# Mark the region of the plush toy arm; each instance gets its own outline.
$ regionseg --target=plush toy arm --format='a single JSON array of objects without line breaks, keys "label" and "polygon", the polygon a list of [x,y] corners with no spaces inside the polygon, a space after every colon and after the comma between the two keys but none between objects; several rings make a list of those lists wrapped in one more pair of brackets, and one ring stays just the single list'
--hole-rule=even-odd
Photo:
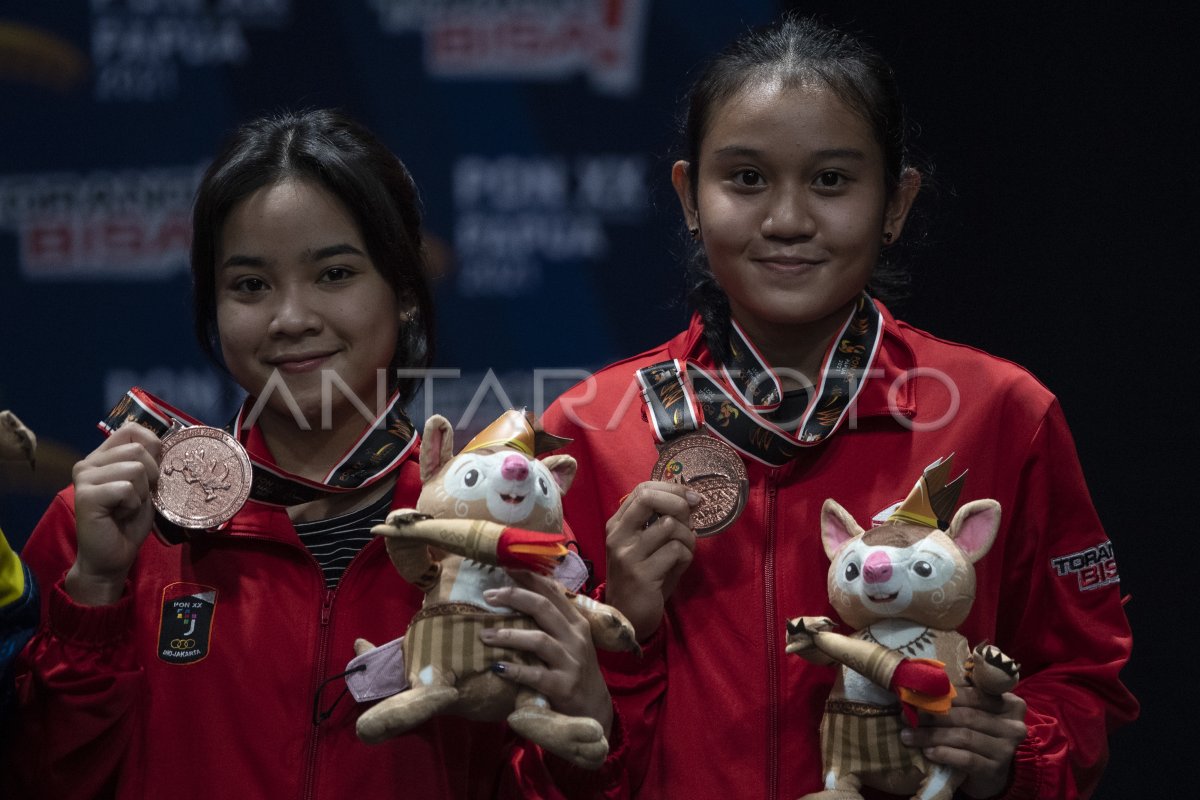
[{"label": "plush toy arm", "polygon": [[[565,537],[560,534],[536,532],[513,528],[488,520],[453,519],[433,518],[408,509],[402,509],[391,512],[384,523],[373,528],[372,533],[387,537],[389,541],[389,553],[393,552],[393,542],[417,543],[423,546],[429,546],[486,564],[508,568],[527,569],[547,574],[566,556]],[[404,576],[405,570],[396,564]]]},{"label": "plush toy arm", "polygon": [[441,566],[431,551],[429,544],[420,538],[407,535],[418,522],[429,520],[429,516],[410,509],[398,509],[389,514],[386,522],[372,528],[372,533],[386,537],[386,549],[393,564],[403,579],[425,592],[430,591],[437,583],[440,574]]},{"label": "plush toy arm", "polygon": [[0,414],[0,460],[12,460],[23,459],[29,462],[32,466],[35,462],[34,456],[37,444],[36,436],[10,411],[4,409]]},{"label": "plush toy arm", "polygon": [[798,654],[813,663],[822,664],[838,663],[862,675],[875,684],[885,689],[893,689],[893,679],[897,669],[906,659],[897,653],[877,643],[832,632],[833,622],[825,617],[802,617],[789,620],[786,652]]},{"label": "plush toy arm", "polygon": [[614,652],[635,652],[640,658],[642,650],[638,642],[632,625],[619,610],[614,607],[594,600],[584,595],[567,592],[567,596],[580,612],[589,624],[592,640],[598,648]]},{"label": "plush toy arm", "polygon": [[836,663],[836,660],[817,648],[814,637],[817,633],[830,631],[835,627],[833,621],[827,617],[797,617],[788,620],[786,628],[787,632],[785,653],[798,655],[811,663],[824,666]]},{"label": "plush toy arm", "polygon": [[998,696],[1013,689],[1019,681],[1020,665],[995,646],[985,642],[976,646],[964,663],[964,673],[968,681],[974,686],[985,693]]}]

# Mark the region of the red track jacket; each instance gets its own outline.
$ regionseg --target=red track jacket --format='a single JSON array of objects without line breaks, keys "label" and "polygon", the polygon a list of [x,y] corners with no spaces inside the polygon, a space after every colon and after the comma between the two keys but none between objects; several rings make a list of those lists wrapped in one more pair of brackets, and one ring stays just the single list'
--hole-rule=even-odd
[{"label": "red track jacket", "polygon": [[[746,458],[750,486],[747,508],[735,524],[716,536],[700,539],[692,562],[668,603],[663,626],[649,641],[647,659],[602,656],[625,726],[636,795],[645,798],[761,798],[787,800],[823,788],[818,726],[836,670],[784,655],[785,621],[799,615],[835,615],[826,598],[827,558],[820,543],[819,512],[825,498],[835,498],[866,528],[874,515],[905,497],[925,466],[954,452],[956,472],[969,469],[961,501],[991,497],[1003,506],[1000,533],[990,552],[977,564],[978,590],[971,615],[960,629],[970,642],[992,641],[1023,665],[1018,692],[1028,703],[1028,739],[1017,751],[1014,777],[1006,797],[1066,800],[1090,794],[1107,759],[1107,733],[1136,716],[1138,704],[1117,678],[1132,646],[1111,546],[1092,506],[1068,428],[1055,397],[1023,369],[969,347],[946,342],[893,319],[885,308],[885,334],[874,367],[883,372],[865,382],[855,412],[838,432],[778,470]],[[647,479],[658,454],[633,375],[637,369],[672,358],[691,358],[712,367],[697,318],[688,329],[662,346],[611,366],[565,393],[545,414],[546,430],[576,440],[567,450],[580,461],[579,477],[565,499],[566,515],[585,556],[595,562],[597,581],[604,580],[605,523],[636,484]]]},{"label": "red track jacket", "polygon": [[[250,502],[223,531],[196,543],[171,547],[150,536],[137,557],[124,598],[114,606],[90,608],[74,604],[62,588],[62,578],[74,560],[75,535],[73,488],[58,494],[22,554],[47,590],[41,629],[25,650],[17,684],[21,706],[5,773],[33,784],[0,791],[4,797],[93,798],[364,800],[368,798],[623,797],[620,721],[614,721],[609,761],[596,773],[578,769],[509,734],[504,726],[441,717],[385,744],[369,746],[356,739],[355,723],[361,710],[349,695],[336,702],[346,685],[339,675],[353,656],[352,642],[360,636],[380,645],[402,634],[424,596],[398,576],[380,540],[369,542],[348,567],[337,588],[327,591],[319,566],[299,540],[285,510]],[[167,641],[180,595],[213,596],[188,641]],[[393,506],[414,506],[421,484],[415,449],[400,469]],[[182,653],[188,664],[163,660],[163,647]],[[314,703],[333,714],[314,725]],[[248,445],[252,452],[266,452],[255,430]]]}]

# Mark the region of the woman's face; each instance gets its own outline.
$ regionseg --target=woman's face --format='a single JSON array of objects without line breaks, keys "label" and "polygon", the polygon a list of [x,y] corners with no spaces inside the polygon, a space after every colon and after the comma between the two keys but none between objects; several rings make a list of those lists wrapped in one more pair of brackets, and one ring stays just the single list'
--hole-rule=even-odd
[{"label": "woman's face", "polygon": [[[377,387],[387,385],[377,372],[388,368],[393,358],[402,313],[395,292],[371,260],[356,222],[339,200],[317,184],[301,179],[291,179],[261,188],[234,207],[220,231],[215,268],[216,304],[219,339],[224,360],[235,379],[250,395],[259,396],[272,380],[264,412],[293,420],[292,399],[311,428],[353,422],[356,413],[350,394],[374,414],[377,410]],[[324,382],[329,400],[321,400]]]},{"label": "woman's face", "polygon": [[712,273],[729,298],[734,319],[756,340],[803,328],[822,330],[843,322],[855,298],[863,291],[876,264],[886,231],[897,237],[916,189],[903,186],[889,199],[886,189],[884,155],[867,122],[824,86],[764,81],[750,84],[715,109],[699,149],[699,166],[694,187],[684,162],[676,163],[672,177],[690,226],[698,228]]}]

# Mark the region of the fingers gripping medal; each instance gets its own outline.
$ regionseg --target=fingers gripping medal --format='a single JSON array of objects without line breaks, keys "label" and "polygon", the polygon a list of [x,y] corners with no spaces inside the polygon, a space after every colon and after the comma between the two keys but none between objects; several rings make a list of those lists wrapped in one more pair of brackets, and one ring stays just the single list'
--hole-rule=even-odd
[{"label": "fingers gripping medal", "polygon": [[671,440],[663,448],[651,474],[651,480],[681,483],[699,494],[701,499],[691,516],[691,523],[698,536],[709,536],[719,533],[735,521],[745,506],[748,490],[748,481],[745,466],[737,452],[720,440],[703,433],[690,433]]},{"label": "fingers gripping medal", "polygon": [[215,528],[231,519],[247,500],[251,489],[252,473],[251,463],[244,449],[234,437],[222,430],[206,426],[193,426],[178,429],[168,434],[162,441],[159,480],[153,496],[154,506],[165,519],[184,528],[195,529]]}]

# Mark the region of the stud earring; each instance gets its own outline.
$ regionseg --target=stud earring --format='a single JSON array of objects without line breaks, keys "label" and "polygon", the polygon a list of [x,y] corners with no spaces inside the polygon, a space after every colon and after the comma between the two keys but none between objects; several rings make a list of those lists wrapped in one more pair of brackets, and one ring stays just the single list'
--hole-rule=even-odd
[{"label": "stud earring", "polygon": [[893,241],[893,236],[892,232],[888,231],[884,233],[883,239],[885,244],[889,244]]},{"label": "stud earring", "polygon": [[699,226],[689,227],[689,234],[693,240],[698,240],[700,231]]}]

